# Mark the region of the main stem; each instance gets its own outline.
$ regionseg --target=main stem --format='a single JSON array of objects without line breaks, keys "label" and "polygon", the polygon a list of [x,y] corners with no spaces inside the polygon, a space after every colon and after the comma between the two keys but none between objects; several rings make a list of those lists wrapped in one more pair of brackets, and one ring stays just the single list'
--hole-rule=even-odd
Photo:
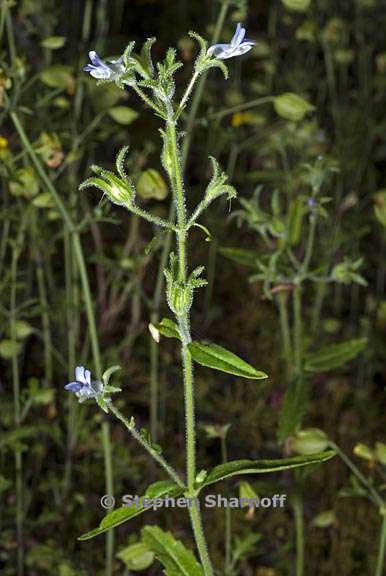
[{"label": "main stem", "polygon": [[376,567],[375,576],[382,576],[384,573],[385,564],[386,550],[386,516],[383,516],[379,545],[378,550],[377,564]]},{"label": "main stem", "polygon": [[[186,467],[188,492],[190,496],[195,496],[196,460],[196,441],[195,418],[194,388],[193,367],[192,358],[188,346],[191,341],[189,312],[185,311],[177,316],[182,340],[182,356],[185,404],[186,440]],[[167,121],[167,131],[172,165],[170,175],[176,209],[177,219],[178,279],[182,284],[186,284],[187,262],[186,244],[187,236],[186,224],[187,220],[182,171],[177,140],[176,124],[173,118],[169,117]],[[199,504],[195,504],[190,510],[190,516],[192,528],[205,576],[213,576],[213,570],[209,556],[201,519]]]},{"label": "main stem", "polygon": [[[153,439],[157,439],[158,429],[158,399],[159,377],[159,351],[156,343],[151,337],[150,341],[151,353],[151,432]],[[199,81],[198,86],[192,99],[192,105],[188,115],[186,127],[186,137],[184,141],[182,153],[182,171],[184,171],[189,150],[195,121],[201,100],[206,79],[206,73]],[[159,321],[159,312],[163,289],[163,270],[165,269],[171,245],[171,232],[169,231],[166,235],[159,265],[155,291],[153,300],[151,322],[154,324]],[[216,23],[212,39],[211,44],[217,43],[221,33],[230,4],[228,1],[222,3]],[[172,203],[169,215],[169,220],[174,222],[174,207]]]}]

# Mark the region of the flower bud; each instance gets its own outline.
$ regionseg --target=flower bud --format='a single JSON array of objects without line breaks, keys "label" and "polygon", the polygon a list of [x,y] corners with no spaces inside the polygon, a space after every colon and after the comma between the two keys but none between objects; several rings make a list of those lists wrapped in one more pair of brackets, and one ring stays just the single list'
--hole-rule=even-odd
[{"label": "flower bud", "polygon": [[168,292],[168,303],[171,310],[178,316],[187,312],[188,312],[192,304],[193,296],[192,290],[190,287],[182,285],[180,282],[173,282],[173,283]]},{"label": "flower bud", "polygon": [[315,428],[300,430],[291,440],[291,447],[294,452],[301,455],[308,455],[323,451],[329,446],[329,440],[326,434],[322,430]]}]

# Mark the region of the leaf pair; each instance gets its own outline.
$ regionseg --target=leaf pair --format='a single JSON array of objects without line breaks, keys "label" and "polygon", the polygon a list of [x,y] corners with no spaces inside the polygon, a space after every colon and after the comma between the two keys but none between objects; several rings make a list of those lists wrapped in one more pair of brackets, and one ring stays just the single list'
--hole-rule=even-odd
[{"label": "leaf pair", "polygon": [[[271,473],[318,464],[326,461],[332,458],[336,453],[331,450],[307,456],[297,456],[284,459],[262,460],[238,460],[219,465],[210,470],[196,487],[197,494],[205,487],[238,475]],[[143,505],[142,498],[147,498],[152,499],[169,497],[176,498],[180,497],[185,490],[171,481],[166,480],[157,482],[149,486],[143,497],[138,499],[138,505],[132,503],[130,507],[123,506],[107,514],[102,520],[99,527],[77,538],[82,541],[88,540],[122,524],[134,518],[149,509]]]}]

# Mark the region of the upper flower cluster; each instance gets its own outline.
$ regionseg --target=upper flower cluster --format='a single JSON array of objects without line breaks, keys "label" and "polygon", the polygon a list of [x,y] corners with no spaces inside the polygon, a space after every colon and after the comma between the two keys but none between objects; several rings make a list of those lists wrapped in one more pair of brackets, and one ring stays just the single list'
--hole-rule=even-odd
[{"label": "upper flower cluster", "polygon": [[[223,60],[242,55],[248,52],[256,43],[255,40],[245,39],[246,29],[238,22],[233,38],[229,44],[215,44],[207,49],[206,56],[219,60]],[[118,60],[103,61],[95,51],[90,51],[89,55],[91,63],[87,64],[83,70],[90,73],[91,76],[99,80],[106,81],[119,81],[122,75],[126,72],[125,57],[121,56]]]}]

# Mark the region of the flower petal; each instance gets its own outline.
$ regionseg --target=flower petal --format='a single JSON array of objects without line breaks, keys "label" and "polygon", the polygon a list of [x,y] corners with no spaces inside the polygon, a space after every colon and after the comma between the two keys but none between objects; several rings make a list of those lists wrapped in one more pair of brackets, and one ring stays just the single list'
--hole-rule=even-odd
[{"label": "flower petal", "polygon": [[64,386],[64,388],[65,390],[77,393],[78,392],[82,389],[83,386],[84,385],[79,382],[71,382]]},{"label": "flower petal", "polygon": [[80,382],[85,383],[84,378],[84,370],[85,370],[83,366],[77,366],[75,369],[75,375],[76,381]]},{"label": "flower petal", "polygon": [[104,65],[104,63],[95,51],[90,51],[89,54],[90,61],[91,61],[93,65],[97,67],[103,65]]},{"label": "flower petal", "polygon": [[236,29],[236,30],[231,42],[232,46],[237,46],[241,44],[245,36],[246,30],[246,29],[241,26],[241,23],[238,23]]}]

